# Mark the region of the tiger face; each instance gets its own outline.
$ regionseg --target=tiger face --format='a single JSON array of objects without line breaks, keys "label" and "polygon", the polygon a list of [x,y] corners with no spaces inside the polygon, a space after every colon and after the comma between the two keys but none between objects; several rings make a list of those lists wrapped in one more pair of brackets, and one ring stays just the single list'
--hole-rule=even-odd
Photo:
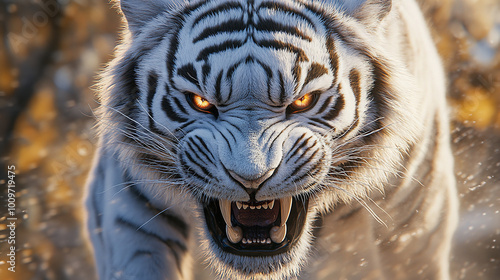
[{"label": "tiger face", "polygon": [[[137,65],[137,104],[131,111],[140,124],[134,129],[156,135],[143,138],[144,148],[121,156],[136,162],[138,176],[157,178],[166,185],[175,185],[167,190],[159,185],[157,191],[174,200],[192,199],[201,224],[204,249],[222,277],[236,278],[245,275],[275,279],[296,274],[305,261],[315,237],[314,224],[320,220],[319,213],[328,211],[334,204],[362,197],[380,186],[383,170],[400,154],[383,151],[385,158],[372,161],[380,152],[374,142],[383,133],[410,129],[406,127],[388,127],[398,115],[384,110],[401,101],[401,96],[390,94],[385,66],[364,48],[352,48],[369,42],[370,34],[352,32],[362,23],[339,12],[313,4],[291,1],[205,1],[188,4],[169,13],[161,13],[144,26],[131,27],[133,42],[127,52]],[[407,139],[400,138],[396,143],[405,143]],[[341,19],[343,28],[336,25]]]}]

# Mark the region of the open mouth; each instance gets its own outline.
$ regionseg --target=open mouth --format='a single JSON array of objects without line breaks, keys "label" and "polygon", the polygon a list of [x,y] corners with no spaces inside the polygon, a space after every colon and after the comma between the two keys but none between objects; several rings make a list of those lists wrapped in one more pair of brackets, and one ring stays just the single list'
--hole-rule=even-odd
[{"label": "open mouth", "polygon": [[280,254],[286,252],[296,243],[300,236],[304,225],[307,212],[308,199],[298,199],[291,197],[286,198],[264,201],[251,200],[246,202],[237,201],[233,202],[221,199],[217,200],[211,199],[204,206],[205,217],[209,231],[215,241],[224,251],[235,254],[242,255],[271,255]]}]

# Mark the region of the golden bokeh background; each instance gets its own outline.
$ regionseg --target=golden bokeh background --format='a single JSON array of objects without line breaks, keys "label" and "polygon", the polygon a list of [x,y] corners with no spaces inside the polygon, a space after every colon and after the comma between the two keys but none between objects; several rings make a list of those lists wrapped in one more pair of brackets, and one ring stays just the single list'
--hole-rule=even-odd
[{"label": "golden bokeh background", "polygon": [[[122,23],[119,15],[107,0],[0,0],[0,255],[0,279],[63,279],[82,280],[95,279],[93,262],[84,237],[83,187],[91,163],[96,141],[92,128],[94,123],[93,112],[97,105],[92,87],[95,83],[96,74],[112,57]],[[453,145],[456,158],[456,171],[461,202],[461,219],[455,240],[452,261],[453,279],[500,279],[500,182],[497,178],[500,174],[500,0],[420,0],[447,72],[451,108]],[[16,171],[16,272],[7,271],[8,236],[7,219],[7,170],[8,165],[15,165]]]}]

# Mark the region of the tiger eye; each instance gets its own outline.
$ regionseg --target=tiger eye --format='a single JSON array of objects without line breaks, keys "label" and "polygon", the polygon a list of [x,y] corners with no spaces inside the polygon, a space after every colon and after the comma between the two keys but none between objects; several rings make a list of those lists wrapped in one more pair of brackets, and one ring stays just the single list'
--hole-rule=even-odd
[{"label": "tiger eye", "polygon": [[209,102],[208,100],[201,96],[194,93],[189,93],[192,106],[196,109],[202,112],[209,113],[214,109],[214,105]]},{"label": "tiger eye", "polygon": [[316,92],[312,92],[306,94],[300,98],[296,99],[294,102],[289,105],[289,109],[291,113],[296,113],[300,112],[305,111],[313,107],[317,98],[317,94]]}]

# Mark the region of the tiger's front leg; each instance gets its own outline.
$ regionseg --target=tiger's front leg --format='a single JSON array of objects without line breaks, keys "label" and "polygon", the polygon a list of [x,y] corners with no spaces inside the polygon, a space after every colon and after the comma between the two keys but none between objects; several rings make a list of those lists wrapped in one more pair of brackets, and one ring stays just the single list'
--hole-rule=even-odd
[{"label": "tiger's front leg", "polygon": [[86,201],[88,216],[88,228],[94,251],[99,279],[103,280],[120,279],[132,280],[137,279],[160,280],[191,279],[191,258],[188,252],[190,234],[188,225],[185,219],[174,207],[153,205],[147,196],[141,193],[139,181],[129,178],[115,158],[110,155],[98,153],[96,161],[88,183],[88,195]]}]

